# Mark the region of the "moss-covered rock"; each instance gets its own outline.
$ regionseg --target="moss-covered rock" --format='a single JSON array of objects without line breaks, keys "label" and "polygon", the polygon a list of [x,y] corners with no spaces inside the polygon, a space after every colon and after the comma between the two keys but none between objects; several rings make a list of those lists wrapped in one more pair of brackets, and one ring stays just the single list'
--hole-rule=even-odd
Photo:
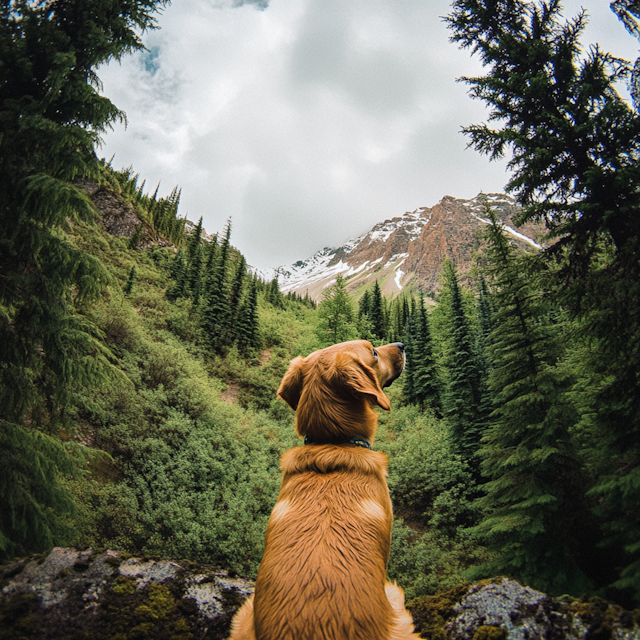
[{"label": "moss-covered rock", "polygon": [[251,582],[232,576],[216,567],[144,557],[129,558],[112,551],[96,553],[91,549],[85,550],[56,548],[42,558],[36,557],[11,563],[0,570],[0,640],[60,639],[71,640],[144,640],[148,638],[174,640],[222,639],[227,636],[231,618],[241,603],[254,590]]},{"label": "moss-covered rock", "polygon": [[561,640],[640,640],[640,611],[628,612],[618,606],[599,599],[581,601],[570,598],[553,598],[506,578],[501,578],[472,585],[465,585],[444,593],[408,602],[407,606],[412,613],[417,630],[422,637],[434,640]]},{"label": "moss-covered rock", "polygon": [[[55,548],[49,553],[13,562],[0,568],[0,640],[201,640],[220,640],[227,637],[231,619],[246,597],[253,592],[253,583],[216,567],[184,561],[176,562],[155,557],[129,557],[113,551],[96,552],[91,549]],[[640,640],[640,611],[630,612],[600,599],[581,601],[569,598],[555,599],[504,577],[474,585],[463,585],[444,593],[408,602],[418,633],[431,640]]]}]

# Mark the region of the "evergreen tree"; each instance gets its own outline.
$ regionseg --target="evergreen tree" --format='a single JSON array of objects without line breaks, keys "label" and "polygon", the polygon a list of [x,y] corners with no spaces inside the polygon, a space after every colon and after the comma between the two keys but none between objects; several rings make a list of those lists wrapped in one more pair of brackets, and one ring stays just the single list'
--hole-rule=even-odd
[{"label": "evergreen tree", "polygon": [[369,317],[371,308],[371,292],[367,289],[364,293],[360,299],[359,304],[359,309],[358,313],[360,319],[364,316]]},{"label": "evergreen tree", "polygon": [[187,250],[188,258],[189,262],[192,262],[198,250],[202,245],[202,218],[201,216],[194,230],[189,237],[187,245]]},{"label": "evergreen tree", "polygon": [[356,335],[355,319],[352,300],[346,290],[346,283],[343,277],[339,274],[334,285],[323,290],[323,298],[318,308],[318,314],[320,319],[318,327],[318,334],[320,338],[329,344],[334,344],[354,339]]},{"label": "evergreen tree", "polygon": [[[101,170],[94,148],[101,134],[124,115],[100,91],[95,69],[100,65],[143,47],[137,34],[153,26],[152,12],[165,2],[128,0],[86,2],[82,0],[39,2],[15,0],[0,8],[0,313],[0,433],[2,460],[0,483],[0,559],[46,548],[61,540],[58,513],[69,510],[70,498],[59,477],[71,469],[66,448],[56,437],[58,426],[65,421],[66,411],[83,388],[103,380],[111,358],[97,329],[83,313],[91,302],[103,293],[111,278],[99,261],[74,245],[69,238],[70,224],[94,224],[96,215],[90,200],[72,181],[99,178]],[[51,436],[45,436],[37,429],[46,429]]]},{"label": "evergreen tree", "polygon": [[488,236],[496,304],[495,328],[491,336],[490,356],[493,364],[488,384],[494,395],[494,410],[481,451],[483,474],[491,480],[482,487],[486,494],[478,502],[484,513],[483,521],[473,530],[493,554],[490,560],[473,572],[473,576],[511,575],[531,586],[552,593],[582,595],[589,584],[578,562],[585,507],[577,455],[570,434],[576,418],[566,396],[570,380],[556,365],[560,350],[559,338],[545,322],[547,310],[541,294],[532,284],[535,280],[522,261],[518,260],[495,214],[488,208],[487,215],[491,220]]},{"label": "evergreen tree", "polygon": [[485,424],[486,416],[479,414],[482,397],[482,379],[477,357],[473,347],[474,343],[473,335],[466,316],[455,267],[451,261],[445,260],[443,267],[444,286],[447,288],[451,303],[449,320],[451,336],[451,352],[447,363],[448,381],[446,395],[444,399],[445,411],[450,426],[452,440],[458,452],[471,462],[473,467],[477,468],[477,461],[472,462],[479,446]]},{"label": "evergreen tree", "polygon": [[244,293],[244,284],[247,276],[246,269],[246,261],[243,255],[239,255],[238,262],[236,267],[234,280],[231,286],[229,301],[230,325],[230,331],[229,335],[232,342],[238,337],[236,332],[238,319],[242,304],[242,300]]},{"label": "evergreen tree", "polygon": [[258,280],[256,276],[252,280],[250,289],[238,314],[237,329],[237,342],[239,350],[243,353],[247,354],[253,351],[258,351],[262,345],[259,329],[258,304]]},{"label": "evergreen tree", "polygon": [[376,280],[372,291],[370,311],[369,315],[373,326],[373,333],[377,340],[383,340],[386,335],[386,327],[384,301],[378,281]]},{"label": "evergreen tree", "polygon": [[132,294],[136,279],[137,273],[135,263],[131,268],[129,272],[128,278],[123,292],[126,297],[130,296]]},{"label": "evergreen tree", "polygon": [[187,245],[187,254],[188,270],[187,279],[188,287],[195,307],[199,305],[202,292],[203,251],[202,242],[202,216],[199,221],[194,230],[189,237]]},{"label": "evergreen tree", "polygon": [[416,398],[414,374],[416,366],[415,353],[416,355],[415,344],[415,333],[416,314],[414,305],[414,313],[410,314],[405,327],[405,369],[403,375],[403,395],[404,403],[409,404],[416,404]]},{"label": "evergreen tree", "polygon": [[440,389],[433,352],[431,332],[423,295],[421,294],[413,327],[412,352],[413,376],[412,385],[412,401],[420,406],[422,410],[429,408],[439,415],[441,411]]},{"label": "evergreen tree", "polygon": [[283,297],[279,287],[277,274],[272,280],[267,291],[266,299],[275,307],[283,308]]},{"label": "evergreen tree", "polygon": [[174,257],[170,266],[170,274],[174,282],[167,291],[167,298],[174,300],[186,296],[189,288],[189,269],[183,249],[181,247]]},{"label": "evergreen tree", "polygon": [[228,275],[230,256],[231,221],[229,220],[226,227],[225,234],[219,253],[215,262],[214,269],[207,284],[206,297],[204,302],[202,324],[213,352],[220,352],[228,343],[230,326],[229,289]]},{"label": "evergreen tree", "polygon": [[188,280],[188,287],[190,291],[194,306],[199,306],[203,285],[203,247],[199,243],[195,248],[192,258],[189,264],[187,280]]},{"label": "evergreen tree", "polygon": [[[466,128],[474,147],[497,158],[510,152],[513,175],[508,186],[524,209],[519,219],[545,222],[552,243],[542,256],[551,264],[561,265],[547,286],[579,326],[583,343],[580,379],[574,393],[582,414],[580,429],[598,444],[591,454],[591,467],[600,474],[592,493],[612,544],[627,554],[616,586],[633,589],[640,601],[640,457],[640,321],[640,263],[637,258],[640,248],[640,166],[637,161],[640,150],[640,114],[638,110],[638,62],[635,67],[595,47],[585,56],[580,41],[587,20],[583,11],[575,19],[563,20],[559,2],[504,0],[455,0],[449,22],[455,41],[479,54],[488,72],[486,76],[466,79],[473,95],[489,104],[493,126],[479,125]],[[631,35],[639,36],[637,1],[616,0],[610,4]],[[630,77],[635,105],[628,104],[616,89],[617,81]]]}]

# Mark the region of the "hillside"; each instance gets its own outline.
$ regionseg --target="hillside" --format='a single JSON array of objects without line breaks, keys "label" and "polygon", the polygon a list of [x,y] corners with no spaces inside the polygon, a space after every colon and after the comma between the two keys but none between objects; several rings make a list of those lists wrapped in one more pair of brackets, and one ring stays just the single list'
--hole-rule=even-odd
[{"label": "hillside", "polygon": [[483,209],[485,198],[506,228],[511,242],[529,252],[532,248],[540,248],[543,232],[541,227],[532,223],[516,228],[514,220],[520,209],[513,199],[503,194],[481,194],[470,201],[446,196],[432,208],[424,207],[377,224],[365,235],[351,239],[338,248],[324,248],[309,258],[274,270],[278,274],[282,290],[294,292],[319,300],[322,292],[340,273],[348,282],[348,290],[357,295],[365,287],[379,281],[383,294],[393,296],[406,289],[435,294],[439,288],[439,279],[443,261],[447,258],[455,263],[463,280],[470,268],[473,254],[481,246],[477,234],[489,224]]}]

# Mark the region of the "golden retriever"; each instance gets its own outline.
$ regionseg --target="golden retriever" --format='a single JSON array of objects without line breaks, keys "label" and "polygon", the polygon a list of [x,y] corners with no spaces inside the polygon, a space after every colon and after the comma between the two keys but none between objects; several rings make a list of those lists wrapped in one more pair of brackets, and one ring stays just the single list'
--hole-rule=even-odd
[{"label": "golden retriever", "polygon": [[390,404],[382,389],[398,378],[404,367],[404,348],[400,342],[374,348],[369,341],[358,340],[339,344],[293,359],[277,393],[296,411],[296,431],[305,441],[305,446],[293,447],[282,456],[283,479],[278,500],[272,512],[266,532],[264,556],[259,568],[254,595],[239,610],[232,623],[231,640],[403,640],[415,638],[411,616],[404,607],[404,594],[400,588],[385,579],[391,541],[392,509],[386,480],[387,460],[386,455],[369,449],[377,430],[378,417],[372,405],[389,411]]}]

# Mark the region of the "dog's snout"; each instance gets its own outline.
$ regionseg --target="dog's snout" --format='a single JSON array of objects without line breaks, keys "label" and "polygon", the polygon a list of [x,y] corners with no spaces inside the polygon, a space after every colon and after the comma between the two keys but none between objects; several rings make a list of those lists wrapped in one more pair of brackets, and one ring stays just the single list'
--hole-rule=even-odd
[{"label": "dog's snout", "polygon": [[405,347],[403,343],[399,342],[394,342],[396,343],[391,343],[403,352],[405,351]]}]

